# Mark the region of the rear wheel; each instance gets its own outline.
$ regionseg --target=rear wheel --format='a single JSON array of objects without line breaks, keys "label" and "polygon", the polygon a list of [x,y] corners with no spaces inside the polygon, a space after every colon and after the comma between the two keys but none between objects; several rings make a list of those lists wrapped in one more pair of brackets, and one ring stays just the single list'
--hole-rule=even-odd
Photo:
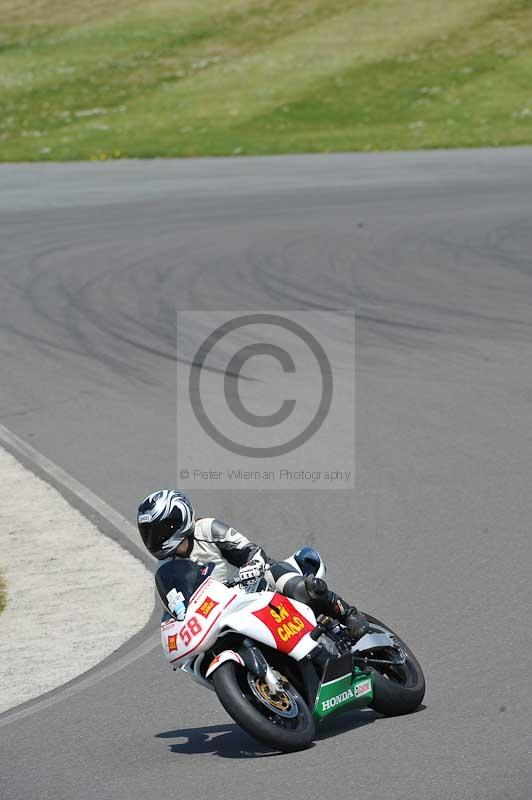
[{"label": "rear wheel", "polygon": [[217,695],[222,705],[231,716],[245,731],[258,740],[278,750],[289,752],[304,749],[310,746],[316,734],[315,724],[310,710],[304,700],[294,687],[281,675],[283,690],[276,695],[272,695],[265,681],[232,661],[226,661],[213,674],[213,684]]},{"label": "rear wheel", "polygon": [[414,654],[403,641],[388,627],[375,618],[366,614],[367,619],[371,626],[388,632],[394,639],[402,654],[398,661],[396,652],[387,653],[385,649],[377,651],[373,654],[375,658],[368,657],[368,665],[374,668],[374,698],[371,704],[372,708],[383,715],[392,716],[407,714],[417,709],[423,700],[425,692],[425,681],[422,669]]}]

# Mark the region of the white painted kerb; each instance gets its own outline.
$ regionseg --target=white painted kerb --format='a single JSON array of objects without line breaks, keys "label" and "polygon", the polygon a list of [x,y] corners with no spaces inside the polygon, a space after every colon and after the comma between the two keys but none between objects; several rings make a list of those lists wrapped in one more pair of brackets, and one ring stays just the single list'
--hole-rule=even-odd
[{"label": "white painted kerb", "polygon": [[8,453],[0,447],[0,566],[7,583],[8,603],[0,618],[0,712],[46,692],[68,681],[92,667],[114,651],[147,623],[153,609],[153,577],[143,564],[118,544],[105,536],[79,512],[68,504],[59,492],[24,468]]}]

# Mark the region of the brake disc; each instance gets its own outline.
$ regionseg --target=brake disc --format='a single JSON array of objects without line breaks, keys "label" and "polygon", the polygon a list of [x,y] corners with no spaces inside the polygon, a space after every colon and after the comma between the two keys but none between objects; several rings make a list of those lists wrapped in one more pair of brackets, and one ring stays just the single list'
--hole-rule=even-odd
[{"label": "brake disc", "polygon": [[264,679],[249,672],[247,674],[248,684],[255,697],[263,704],[280,716],[287,718],[293,718],[297,716],[298,710],[297,703],[291,694],[289,690],[285,689],[275,695],[272,694]]}]

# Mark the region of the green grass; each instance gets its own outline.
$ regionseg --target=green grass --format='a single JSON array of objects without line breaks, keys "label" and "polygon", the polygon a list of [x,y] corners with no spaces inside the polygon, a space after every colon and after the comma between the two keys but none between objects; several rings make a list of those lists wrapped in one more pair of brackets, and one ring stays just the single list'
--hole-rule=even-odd
[{"label": "green grass", "polygon": [[215,4],[200,4],[193,0],[118,0],[114,3],[49,0],[0,0],[0,157],[1,161],[283,153],[294,152],[409,149],[532,143],[532,0],[310,0],[220,0]]},{"label": "green grass", "polygon": [[4,610],[7,600],[7,596],[5,582],[4,578],[0,574],[0,614]]}]

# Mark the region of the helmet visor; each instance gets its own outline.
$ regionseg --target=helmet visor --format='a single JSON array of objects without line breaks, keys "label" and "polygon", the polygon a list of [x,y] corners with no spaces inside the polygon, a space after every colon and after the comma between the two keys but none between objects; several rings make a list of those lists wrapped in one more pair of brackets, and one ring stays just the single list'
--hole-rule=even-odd
[{"label": "helmet visor", "polygon": [[169,557],[184,539],[188,535],[188,531],[182,532],[176,532],[181,526],[178,520],[167,519],[169,520],[147,523],[139,525],[140,534],[147,549],[157,558],[162,559]]}]

